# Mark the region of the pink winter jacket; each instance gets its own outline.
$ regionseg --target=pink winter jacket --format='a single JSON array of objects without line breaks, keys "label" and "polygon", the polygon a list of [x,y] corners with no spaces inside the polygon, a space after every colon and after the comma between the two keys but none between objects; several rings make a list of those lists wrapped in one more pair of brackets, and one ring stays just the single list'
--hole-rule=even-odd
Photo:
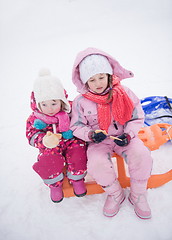
[{"label": "pink winter jacket", "polygon": [[[73,68],[73,72],[72,79],[74,84],[76,85],[77,89],[81,94],[74,99],[72,106],[72,113],[70,129],[73,131],[73,135],[85,141],[90,141],[88,136],[90,131],[99,129],[97,109],[97,104],[86,98],[81,95],[89,90],[85,86],[80,79],[78,66],[82,59],[89,55],[94,54],[99,54],[105,56],[109,61],[111,65],[113,70],[113,74],[117,76],[121,79],[132,77],[133,73],[123,68],[114,58],[107,54],[97,49],[89,48],[84,51],[79,53],[75,61]],[[134,104],[134,108],[131,120],[124,124],[123,126],[114,120],[112,120],[108,130],[108,135],[118,136],[124,133],[130,134],[131,138],[134,138],[137,134],[141,127],[143,127],[144,119],[144,113],[141,106],[140,101],[136,95],[128,88],[125,86],[123,86],[126,92],[133,102]],[[103,142],[109,141],[106,138]]]}]

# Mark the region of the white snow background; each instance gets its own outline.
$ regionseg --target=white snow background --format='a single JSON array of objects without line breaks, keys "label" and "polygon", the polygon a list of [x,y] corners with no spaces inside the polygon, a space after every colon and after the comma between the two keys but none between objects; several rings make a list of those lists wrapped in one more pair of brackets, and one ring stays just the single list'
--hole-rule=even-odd
[{"label": "white snow background", "polygon": [[[152,220],[142,220],[137,217],[127,199],[122,205],[119,213],[114,218],[107,218],[103,216],[102,209],[105,199],[105,193],[86,196],[82,198],[73,197],[64,199],[60,204],[54,204],[49,197],[49,190],[42,182],[38,175],[32,170],[32,166],[36,159],[38,150],[29,145],[25,136],[25,122],[31,112],[30,105],[30,96],[34,80],[37,76],[39,69],[43,67],[48,67],[52,73],[60,78],[69,95],[71,101],[77,94],[76,89],[71,80],[72,67],[77,53],[88,47],[96,47],[110,54],[119,61],[122,66],[134,72],[134,78],[124,80],[123,84],[131,88],[140,99],[149,96],[165,96],[172,97],[172,84],[171,77],[172,55],[172,0],[166,0],[52,0],[0,0],[0,7],[0,103],[1,116],[0,121],[0,159],[1,163],[0,172],[0,240],[48,240],[52,239],[89,240],[117,240],[121,239],[128,240],[172,240],[172,181],[158,188],[148,189],[148,198],[152,211]],[[153,173],[162,173],[172,169],[172,144],[169,142],[151,153],[154,159]],[[125,189],[127,195],[129,189]]]}]

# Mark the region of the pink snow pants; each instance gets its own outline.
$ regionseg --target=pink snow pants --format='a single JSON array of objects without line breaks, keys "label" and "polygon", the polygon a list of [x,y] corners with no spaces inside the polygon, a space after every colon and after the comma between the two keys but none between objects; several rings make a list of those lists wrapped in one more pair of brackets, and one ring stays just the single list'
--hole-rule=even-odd
[{"label": "pink snow pants", "polygon": [[88,174],[94,178],[96,182],[102,186],[107,186],[112,184],[117,177],[115,172],[113,163],[112,162],[111,157],[114,152],[123,157],[128,165],[128,169],[131,180],[141,181],[142,180],[147,180],[150,176],[152,168],[152,159],[150,151],[146,148],[141,140],[137,137],[134,137],[127,146],[123,147],[118,146],[110,139],[106,139],[100,143],[92,143],[88,146],[87,155],[88,159],[87,168]]},{"label": "pink snow pants", "polygon": [[33,165],[33,169],[37,172],[44,181],[44,183],[49,184],[53,184],[59,181],[63,180],[63,170],[65,163],[67,166],[67,175],[69,179],[74,180],[78,180],[83,178],[86,174],[86,166],[87,160],[86,151],[87,147],[85,142],[79,139],[75,138],[67,141],[62,140],[56,148],[50,149],[46,148],[42,150],[38,157],[38,162],[37,162]]}]

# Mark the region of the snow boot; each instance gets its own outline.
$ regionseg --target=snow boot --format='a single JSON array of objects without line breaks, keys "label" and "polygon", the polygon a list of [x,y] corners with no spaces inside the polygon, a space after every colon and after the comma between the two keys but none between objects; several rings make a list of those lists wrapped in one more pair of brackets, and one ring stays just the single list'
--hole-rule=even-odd
[{"label": "snow boot", "polygon": [[84,179],[80,179],[82,180],[72,181],[72,182],[74,193],[77,197],[82,197],[86,195],[87,191],[84,181]]},{"label": "snow boot", "polygon": [[137,182],[135,181],[131,181],[131,191],[128,198],[131,204],[134,206],[134,210],[137,216],[142,219],[150,219],[151,217],[151,210],[147,201],[146,193],[147,185],[147,181],[141,181]]},{"label": "snow boot", "polygon": [[104,190],[108,195],[105,202],[103,209],[103,214],[108,217],[112,217],[116,215],[119,211],[120,207],[120,205],[124,200],[125,198],[124,191],[120,185],[118,181],[119,180],[115,180],[115,181],[111,186],[103,187]]},{"label": "snow boot", "polygon": [[54,203],[58,203],[62,201],[64,196],[63,193],[62,186],[62,182],[59,186],[55,186],[54,184],[49,186],[50,188],[50,195],[51,199]]}]

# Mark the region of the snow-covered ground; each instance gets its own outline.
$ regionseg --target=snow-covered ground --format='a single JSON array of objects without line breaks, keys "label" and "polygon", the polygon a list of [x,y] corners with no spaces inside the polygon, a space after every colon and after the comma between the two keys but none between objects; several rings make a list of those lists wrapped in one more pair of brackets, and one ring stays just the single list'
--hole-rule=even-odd
[{"label": "snow-covered ground", "polygon": [[[0,75],[1,82],[0,91],[1,109],[0,132],[0,160],[1,164],[0,171],[0,240],[46,240],[50,239],[91,240],[117,240],[121,239],[130,240],[172,240],[172,223],[172,181],[158,188],[148,190],[148,196],[153,216],[151,220],[145,221],[137,218],[132,207],[126,199],[121,208],[120,212],[114,218],[107,218],[103,216],[102,209],[105,199],[105,194],[90,195],[82,198],[73,197],[64,199],[60,204],[54,204],[49,198],[49,190],[31,168],[35,161],[38,151],[28,145],[25,135],[25,122],[31,111],[29,103],[33,82],[40,68],[45,67],[50,68],[51,72],[62,80],[71,101],[77,94],[75,87],[71,81],[72,66],[76,55],[79,51],[91,46],[102,49],[116,58],[124,67],[135,72],[135,78],[123,80],[123,83],[132,89],[140,99],[149,96],[165,96],[172,97],[171,69],[172,61],[172,30],[171,26],[172,20],[172,0],[166,0],[70,0],[1,0],[0,5],[0,64],[1,68]],[[169,142],[151,153],[154,159],[153,173],[162,173],[172,169],[172,144]],[[126,194],[130,190],[126,189]]]}]

